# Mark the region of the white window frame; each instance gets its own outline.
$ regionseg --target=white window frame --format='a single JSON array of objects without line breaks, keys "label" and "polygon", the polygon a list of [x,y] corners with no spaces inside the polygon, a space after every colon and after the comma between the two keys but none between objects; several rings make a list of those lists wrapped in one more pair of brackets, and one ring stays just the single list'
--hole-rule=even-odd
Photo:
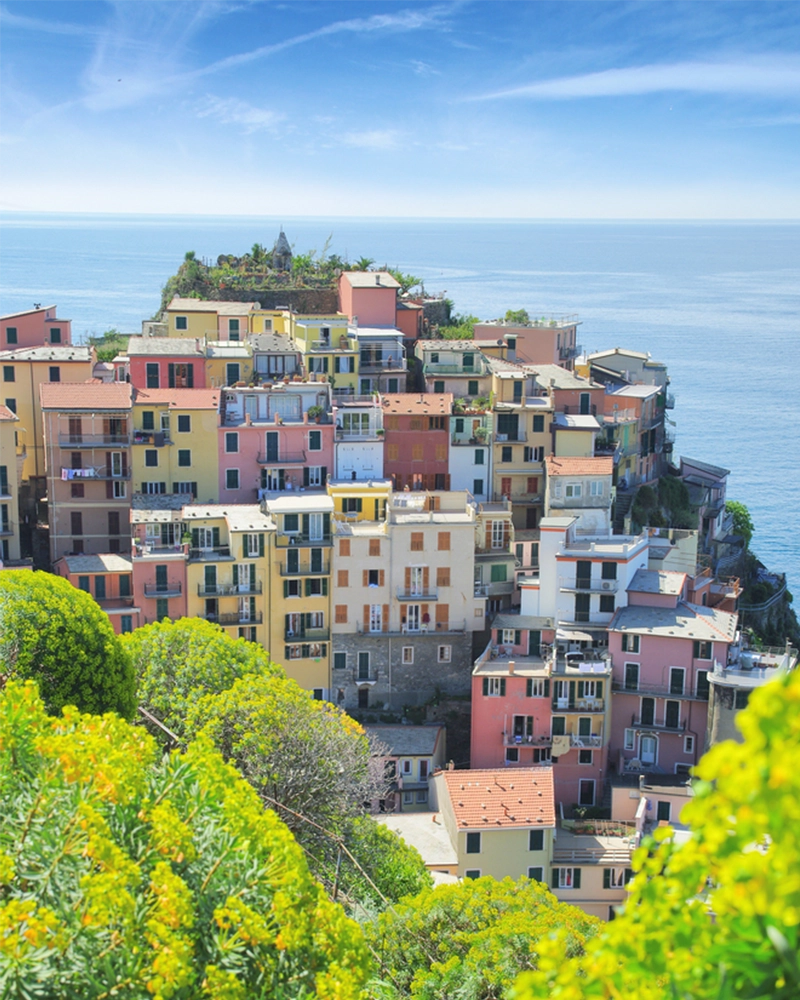
[{"label": "white window frame", "polygon": [[451,662],[452,654],[452,647],[449,645],[441,645],[438,647],[437,658],[437,663],[447,663]]},{"label": "white window frame", "polygon": [[[230,454],[239,454],[239,436],[238,432],[232,431],[225,431],[225,453]],[[229,441],[232,437],[235,441],[235,448],[229,448]]]},{"label": "white window frame", "polygon": [[428,789],[426,788],[424,789],[417,789],[415,793],[415,804],[419,805],[422,804],[426,804],[428,800]]},{"label": "white window frame", "polygon": [[308,487],[316,487],[324,485],[322,482],[322,466],[315,466],[313,467],[308,467]]},{"label": "white window frame", "polygon": [[405,665],[413,665],[414,661],[414,646],[402,646],[401,662]]},{"label": "white window frame", "polygon": [[580,499],[582,496],[582,483],[567,483],[565,486],[565,497],[568,499]]},{"label": "white window frame", "polygon": [[501,644],[511,646],[515,645],[515,637],[516,629],[505,629],[505,628],[500,631],[502,631],[502,637]]},{"label": "white window frame", "polygon": [[693,755],[695,751],[695,737],[692,735],[684,735],[684,744],[683,753],[689,755]]},{"label": "white window frame", "polygon": [[505,759],[506,763],[519,763],[519,747],[506,747],[505,755]]},{"label": "white window frame", "polygon": [[624,733],[623,748],[627,751],[631,751],[635,750],[636,730],[631,728],[625,728]]},{"label": "white window frame", "polygon": [[640,635],[629,633],[623,633],[622,638],[622,651],[627,653],[638,654],[640,653]]},{"label": "white window frame", "polygon": [[325,613],[322,611],[314,611],[308,613],[307,617],[308,619],[308,629],[324,629],[325,625],[324,623]]},{"label": "white window frame", "polygon": [[487,697],[501,697],[501,683],[504,678],[496,677],[488,677],[487,693]]},{"label": "white window frame", "polygon": [[502,550],[504,546],[505,534],[505,521],[496,519],[491,522],[492,526],[491,533],[491,548],[494,550]]},{"label": "white window frame", "polygon": [[620,889],[625,887],[626,883],[625,875],[626,873],[625,868],[611,867],[613,868],[609,868],[609,888],[614,889]]},{"label": "white window frame", "polygon": [[558,872],[556,889],[574,889],[574,866],[562,867],[556,866],[556,871]]},{"label": "white window frame", "polygon": [[531,693],[530,697],[539,698],[545,697],[544,690],[544,678],[531,678]]},{"label": "white window frame", "polygon": [[413,776],[413,762],[410,758],[406,758],[401,760],[401,774],[404,776]]},{"label": "white window frame", "polygon": [[[239,490],[240,488],[241,479],[240,470],[237,468],[229,468],[225,470],[225,476],[226,480],[225,485],[225,490]],[[229,485],[229,474],[235,472],[236,474],[236,485]]]},{"label": "white window frame", "polygon": [[122,499],[126,498],[126,483],[121,480],[114,480],[112,491],[114,499]]},{"label": "white window frame", "polygon": [[381,604],[372,604],[370,607],[369,631],[377,633],[381,632],[383,627],[383,609]]},{"label": "white window frame", "polygon": [[603,485],[603,481],[590,481],[590,496],[594,497],[603,496],[604,494]]},{"label": "white window frame", "polygon": [[246,556],[252,558],[258,556],[260,551],[259,542],[259,533],[245,533],[243,536],[243,545]]},{"label": "white window frame", "polygon": [[[528,868],[528,878],[540,882],[544,882],[544,870],[542,866],[532,866]],[[538,875],[534,874],[534,873],[538,872]]]},{"label": "white window frame", "polygon": [[[294,577],[287,580],[288,585],[286,588],[286,599],[294,599],[302,597],[302,586],[301,588],[302,580],[298,577]],[[292,593],[291,590],[296,590],[296,593]]]}]

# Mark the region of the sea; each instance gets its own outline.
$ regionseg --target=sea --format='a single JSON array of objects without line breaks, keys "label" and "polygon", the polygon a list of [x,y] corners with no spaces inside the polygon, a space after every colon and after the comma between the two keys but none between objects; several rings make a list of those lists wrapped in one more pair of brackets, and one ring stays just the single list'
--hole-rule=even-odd
[{"label": "sea", "polygon": [[57,305],[60,317],[72,319],[75,342],[112,328],[134,334],[158,309],[162,286],[189,250],[214,261],[220,253],[240,255],[257,242],[270,248],[282,226],[296,252],[334,252],[353,260],[364,256],[418,276],[429,293],[442,293],[454,302],[456,312],[486,319],[502,316],[507,309],[526,309],[531,317],[579,316],[578,343],[588,351],[620,346],[646,352],[667,365],[676,404],[669,416],[675,423],[675,458],[684,455],[729,468],[728,497],[746,503],[755,525],[752,547],[772,572],[786,572],[793,593],[800,593],[800,396],[795,353],[800,347],[800,223],[554,221],[86,215],[0,213],[0,315],[26,309],[36,303]]}]

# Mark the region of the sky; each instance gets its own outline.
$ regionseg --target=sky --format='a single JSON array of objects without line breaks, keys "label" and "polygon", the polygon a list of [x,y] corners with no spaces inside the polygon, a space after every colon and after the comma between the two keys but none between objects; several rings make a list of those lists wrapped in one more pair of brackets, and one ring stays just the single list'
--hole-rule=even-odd
[{"label": "sky", "polygon": [[529,2],[525,0],[248,2],[244,0],[84,2],[0,1],[0,209],[10,211],[317,216],[604,219],[800,219],[800,4],[796,2]]}]

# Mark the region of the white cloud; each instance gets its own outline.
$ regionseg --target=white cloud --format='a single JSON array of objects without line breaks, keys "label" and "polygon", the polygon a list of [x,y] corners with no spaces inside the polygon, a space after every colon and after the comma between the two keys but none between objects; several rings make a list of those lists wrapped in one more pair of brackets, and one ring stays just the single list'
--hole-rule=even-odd
[{"label": "white cloud", "polygon": [[800,92],[800,66],[795,62],[773,63],[715,63],[691,62],[612,69],[588,74],[557,78],[477,96],[471,100],[488,100],[502,98],[529,98],[537,100],[564,100],[592,97],[625,96],[670,91],[687,91],[708,93],[787,94],[791,95]]},{"label": "white cloud", "polygon": [[436,69],[431,65],[420,60],[412,60],[411,65],[415,74],[422,76],[441,75],[440,71]]},{"label": "white cloud", "polygon": [[246,134],[272,128],[286,116],[269,109],[256,107],[243,101],[233,98],[226,99],[209,95],[197,110],[198,117],[215,119],[223,124],[241,126]]},{"label": "white cloud", "polygon": [[365,149],[380,150],[387,150],[397,148],[399,136],[398,130],[386,129],[345,133],[341,138],[346,144]]}]

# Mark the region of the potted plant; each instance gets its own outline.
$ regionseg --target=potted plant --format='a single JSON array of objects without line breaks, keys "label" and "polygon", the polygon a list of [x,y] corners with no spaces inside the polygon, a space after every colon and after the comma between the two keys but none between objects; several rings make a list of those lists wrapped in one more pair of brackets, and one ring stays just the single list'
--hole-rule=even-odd
[{"label": "potted plant", "polygon": [[314,405],[308,408],[308,415],[309,419],[313,419],[318,423],[320,423],[323,412],[322,407],[318,405]]},{"label": "potted plant", "polygon": [[478,443],[485,443],[487,438],[488,434],[486,427],[480,426],[475,429],[474,434],[475,438]]},{"label": "potted plant", "polygon": [[385,430],[384,432],[384,428],[378,428],[376,431],[377,436],[381,437],[384,436]]}]

